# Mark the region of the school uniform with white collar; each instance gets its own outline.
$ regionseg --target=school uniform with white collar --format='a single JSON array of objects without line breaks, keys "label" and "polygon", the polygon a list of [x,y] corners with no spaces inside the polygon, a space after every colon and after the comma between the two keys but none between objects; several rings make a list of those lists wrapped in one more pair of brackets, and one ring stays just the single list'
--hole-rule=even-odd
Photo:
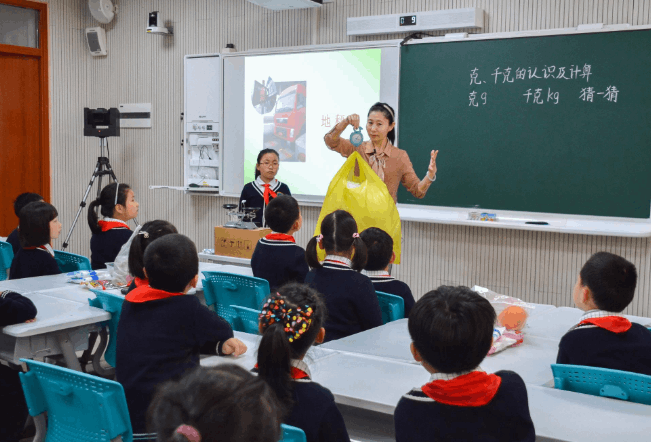
[{"label": "school uniform with white collar", "polygon": [[430,382],[419,388],[415,388],[400,399],[394,413],[396,442],[415,442],[425,441],[432,442],[455,441],[496,442],[535,442],[535,429],[529,412],[527,392],[524,382],[519,375],[511,371],[499,371],[493,374],[484,373],[479,367],[469,372],[448,374],[440,373],[431,374]]},{"label": "school uniform with white collar", "polygon": [[[311,374],[307,365],[302,360],[291,360],[291,375],[293,382],[293,406],[282,423],[302,429],[306,435],[307,442],[343,442],[350,441],[343,418],[335,403],[334,397],[330,390],[311,380]],[[257,368],[253,368],[253,372],[257,372]]]},{"label": "school uniform with white collar", "polygon": [[328,316],[324,326],[326,330],[325,342],[341,338],[382,325],[382,319],[381,312],[374,286],[368,277],[355,271],[351,267],[351,261],[344,257],[333,255],[328,255],[323,263],[323,267],[311,270],[306,277],[305,282],[322,294],[328,312]]},{"label": "school uniform with white collar", "polygon": [[631,322],[620,314],[599,310],[591,310],[582,315],[578,323],[574,326],[564,335],[559,344],[559,350],[556,363],[561,364],[591,366],[632,372],[651,375],[651,331],[639,324]]},{"label": "school uniform with white collar", "polygon": [[19,279],[31,277],[60,274],[61,272],[54,257],[54,252],[51,245],[47,244],[42,246],[21,248],[18,253],[14,258],[11,266],[9,279]]},{"label": "school uniform with white collar", "polygon": [[269,283],[270,288],[274,290],[286,283],[291,282],[303,282],[309,270],[305,257],[305,250],[296,244],[293,236],[281,233],[273,232],[259,240],[256,246],[251,259],[251,266],[255,277],[266,279]]},{"label": "school uniform with white collar", "polygon": [[289,187],[275,178],[267,185],[259,175],[254,181],[248,183],[243,187],[239,202],[240,211],[242,207],[242,201],[246,200],[245,207],[256,207],[261,209],[256,212],[256,216],[252,221],[259,227],[264,227],[264,211],[270,200],[281,194],[292,196]]},{"label": "school uniform with white collar", "polygon": [[94,233],[91,238],[90,243],[91,255],[90,259],[92,269],[102,269],[106,268],[106,263],[114,262],[121,248],[129,239],[132,233],[126,222],[112,218],[105,218],[97,223],[102,230],[102,233]]},{"label": "school uniform with white collar", "polygon": [[361,272],[370,278],[376,290],[381,292],[398,296],[404,300],[404,317],[407,318],[415,302],[412,292],[407,284],[392,277],[387,271],[382,270],[376,271],[364,270]]}]

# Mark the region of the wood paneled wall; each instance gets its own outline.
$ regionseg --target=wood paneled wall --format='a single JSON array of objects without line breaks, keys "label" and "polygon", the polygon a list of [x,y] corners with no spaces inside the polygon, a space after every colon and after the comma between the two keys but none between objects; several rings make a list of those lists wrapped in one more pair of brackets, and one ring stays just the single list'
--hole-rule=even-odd
[{"label": "wood paneled wall", "polygon": [[[272,12],[242,0],[113,0],[121,9],[112,23],[100,25],[89,14],[87,0],[50,0],[50,30],[52,125],[51,161],[53,182],[52,196],[67,234],[99,154],[98,139],[82,137],[84,107],[115,107],[121,103],[152,102],[152,129],[123,129],[120,138],[110,138],[110,159],[119,179],[132,185],[141,206],[139,222],[160,218],[169,220],[196,242],[199,249],[213,247],[213,227],[227,220],[221,204],[235,201],[231,198],[187,195],[180,191],[147,189],[149,185],[183,185],[180,113],[183,109],[183,55],[216,52],[231,42],[238,50],[402,38],[405,33],[361,38],[346,36],[346,17],[472,7],[485,10],[485,33],[572,27],[585,23],[646,25],[651,23],[651,0],[336,0],[316,10]],[[403,226],[404,245],[402,265],[394,267],[394,275],[408,283],[417,297],[442,284],[480,285],[533,302],[572,305],[571,292],[582,263],[595,251],[606,250],[623,255],[636,264],[639,274],[638,291],[627,313],[650,316],[651,280],[651,247],[650,240],[519,231],[406,222]],[[86,47],[83,30],[91,26],[103,26],[107,31],[108,57],[92,58]],[[147,13],[157,9],[175,30],[173,38],[145,34]],[[69,251],[88,255],[90,234],[84,213],[71,238]],[[303,207],[304,229],[297,235],[299,244],[305,245],[314,228],[319,208]],[[64,234],[54,247],[60,247]]]}]

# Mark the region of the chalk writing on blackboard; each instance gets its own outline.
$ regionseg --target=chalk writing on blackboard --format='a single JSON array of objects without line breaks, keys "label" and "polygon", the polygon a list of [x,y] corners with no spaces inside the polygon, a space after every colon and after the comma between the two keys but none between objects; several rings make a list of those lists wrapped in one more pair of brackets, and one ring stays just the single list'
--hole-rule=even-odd
[{"label": "chalk writing on blackboard", "polygon": [[546,96],[547,96],[546,101],[543,98],[543,88],[536,88],[532,93],[532,89],[528,89],[522,96],[526,96],[526,102],[530,104],[530,98],[532,104],[542,104],[551,102],[554,104],[559,104],[559,92],[557,91],[555,92],[548,88]]},{"label": "chalk writing on blackboard", "polygon": [[[479,107],[479,103],[477,100],[477,93],[476,91],[472,91],[469,95],[469,99],[470,101],[469,106]],[[480,97],[482,101],[482,105],[486,105],[487,101],[487,93],[483,92]]]}]

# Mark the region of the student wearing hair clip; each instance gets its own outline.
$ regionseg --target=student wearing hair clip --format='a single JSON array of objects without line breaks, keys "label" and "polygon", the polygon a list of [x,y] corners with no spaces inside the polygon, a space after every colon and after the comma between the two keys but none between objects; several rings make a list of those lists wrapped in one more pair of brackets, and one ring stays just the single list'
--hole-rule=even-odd
[{"label": "student wearing hair clip", "polygon": [[429,164],[426,175],[421,181],[415,172],[407,152],[394,146],[395,140],[395,113],[392,107],[385,103],[378,102],[373,105],[368,112],[366,129],[371,141],[366,141],[358,146],[353,145],[350,141],[339,137],[349,124],[356,129],[360,127],[360,117],[356,114],[351,114],[337,124],[325,135],[324,140],[328,148],[339,153],[345,157],[350,156],[354,151],[358,152],[384,182],[393,200],[397,203],[397,193],[400,182],[413,195],[418,198],[423,198],[431,185],[435,180],[437,171],[436,160],[439,150],[432,150]]}]

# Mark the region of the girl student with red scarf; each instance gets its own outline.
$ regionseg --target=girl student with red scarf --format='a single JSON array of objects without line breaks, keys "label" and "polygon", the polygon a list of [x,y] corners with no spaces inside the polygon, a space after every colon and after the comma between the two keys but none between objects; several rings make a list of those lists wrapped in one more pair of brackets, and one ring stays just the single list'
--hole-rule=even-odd
[{"label": "girl student with red scarf", "polygon": [[307,442],[345,442],[350,440],[342,416],[335,403],[333,394],[327,389],[312,380],[309,368],[303,360],[313,343],[323,343],[326,331],[323,327],[327,313],[326,307],[319,293],[305,284],[290,283],[282,286],[272,293],[263,306],[259,318],[259,331],[262,336],[257,350],[257,364],[254,369],[262,379],[266,381],[274,392],[281,405],[283,423],[300,428],[305,432]]},{"label": "girl student with red scarf", "polygon": [[55,207],[48,203],[41,201],[30,203],[21,209],[19,219],[19,231],[18,235],[21,246],[11,265],[9,279],[19,279],[23,278],[57,274],[61,273],[54,256],[54,251],[51,246],[51,241],[59,237],[62,226],[58,219],[58,213]]},{"label": "girl student with red scarf", "polygon": [[442,286],[424,295],[416,303],[409,314],[408,329],[412,340],[411,349],[413,356],[431,375],[429,383],[408,392],[400,399],[394,413],[396,442],[469,440],[480,442],[535,442],[535,429],[529,412],[527,391],[523,379],[515,372],[503,370],[490,374],[483,371],[479,365],[486,356],[491,346],[496,314],[489,301],[466,287]]},{"label": "girl student with red scarf", "polygon": [[282,194],[287,195],[291,195],[289,187],[275,178],[279,169],[279,155],[277,151],[273,149],[264,149],[259,152],[256,162],[255,171],[255,180],[244,185],[239,202],[240,211],[244,207],[252,207],[259,208],[253,221],[258,227],[266,227],[264,216],[267,204],[278,195]]},{"label": "girl student with red scarf", "polygon": [[[90,244],[91,252],[91,265],[93,269],[105,269],[106,264],[114,261],[121,248],[129,239],[132,233],[126,222],[138,216],[139,205],[132,190],[128,184],[111,183],[103,188],[99,198],[91,202],[88,208],[88,223],[92,233]],[[103,219],[99,219],[96,210],[99,205]]]}]

